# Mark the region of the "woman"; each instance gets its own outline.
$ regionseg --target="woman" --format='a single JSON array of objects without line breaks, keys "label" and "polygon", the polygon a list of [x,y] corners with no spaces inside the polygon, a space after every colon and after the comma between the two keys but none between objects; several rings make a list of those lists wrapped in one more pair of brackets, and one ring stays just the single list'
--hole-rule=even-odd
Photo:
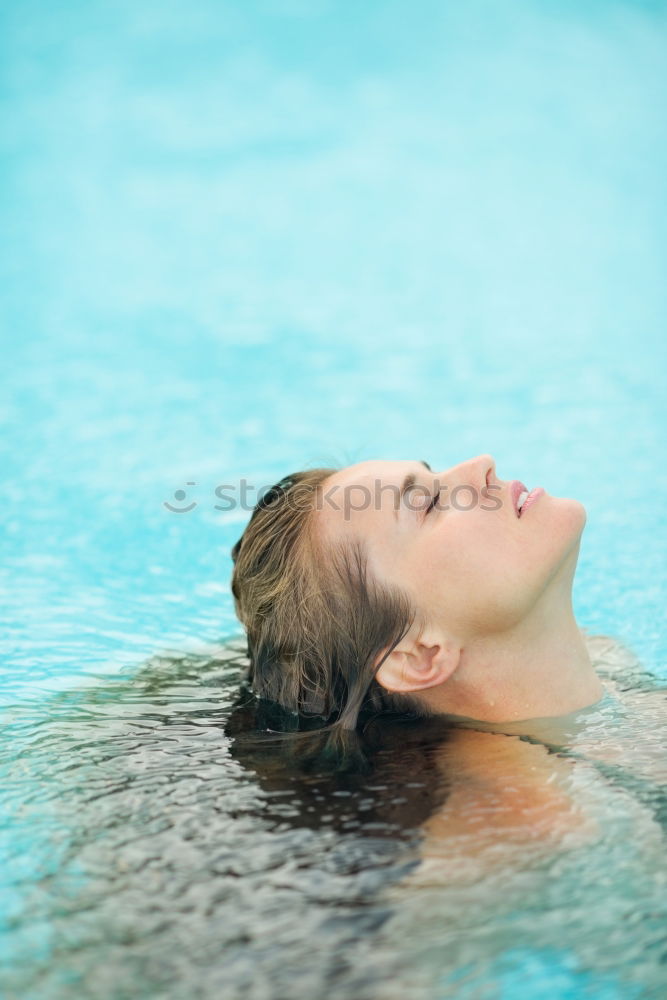
[{"label": "woman", "polygon": [[[664,905],[667,757],[664,746],[665,694],[625,649],[613,640],[583,635],[572,613],[572,585],[586,513],[580,503],[499,479],[492,457],[483,455],[441,472],[417,462],[366,461],[340,470],[315,469],[286,478],[263,498],[234,551],[233,589],[237,611],[247,630],[252,684],[266,710],[277,702],[292,713],[320,713],[330,748],[358,751],[370,762],[371,780],[351,789],[359,795],[358,809],[347,785],[335,794],[313,780],[314,802],[292,812],[294,824],[332,823],[340,808],[342,834],[352,828],[371,837],[397,821],[385,811],[399,806],[401,826],[419,828],[418,864],[382,892],[389,918],[373,948],[378,954],[400,954],[411,969],[474,968],[502,958],[503,949],[522,947],[529,961],[551,953],[595,975],[618,969],[620,987],[664,981]],[[232,745],[272,794],[282,762],[278,749],[312,741],[277,737],[270,717],[263,758],[249,738]],[[298,784],[289,765],[279,789],[293,806]],[[387,710],[408,708],[413,720],[383,718]],[[425,742],[406,757],[405,750],[419,735]],[[381,717],[367,721],[366,708]],[[441,978],[434,991],[446,995]]]},{"label": "woman", "polygon": [[319,468],[286,477],[261,500],[232,552],[235,563],[232,584],[237,613],[247,631],[252,686],[256,694],[294,713],[318,715],[336,731],[354,730],[362,711],[399,710],[494,722],[561,716],[597,702],[604,693],[572,611],[572,585],[586,514],[579,501],[553,497],[540,488],[528,492],[521,482],[499,480],[492,456],[482,455],[438,473],[421,461],[366,461],[339,470]]}]

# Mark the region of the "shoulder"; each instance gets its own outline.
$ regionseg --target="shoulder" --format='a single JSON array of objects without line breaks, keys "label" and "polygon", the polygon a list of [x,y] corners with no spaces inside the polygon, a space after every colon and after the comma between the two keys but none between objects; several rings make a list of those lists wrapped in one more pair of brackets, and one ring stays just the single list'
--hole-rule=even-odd
[{"label": "shoulder", "polygon": [[[573,796],[572,775],[580,763],[549,752],[545,746],[500,733],[484,732],[464,728],[454,731],[443,746],[437,764],[449,791],[446,801],[423,825],[422,857],[435,864],[438,859],[447,858],[447,880],[452,880],[451,859],[458,856],[462,871],[491,872],[513,858],[518,865],[564,844],[585,843],[598,834],[597,824]],[[422,874],[429,879],[438,875],[430,862]]]}]

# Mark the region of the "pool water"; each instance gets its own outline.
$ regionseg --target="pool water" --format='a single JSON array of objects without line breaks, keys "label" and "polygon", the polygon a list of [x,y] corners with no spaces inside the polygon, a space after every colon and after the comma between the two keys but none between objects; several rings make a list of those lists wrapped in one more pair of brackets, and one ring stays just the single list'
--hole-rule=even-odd
[{"label": "pool water", "polygon": [[459,878],[438,859],[429,825],[452,801],[437,739],[377,751],[369,777],[341,779],[297,775],[273,750],[231,735],[243,649],[229,591],[230,551],[249,513],[223,508],[215,488],[244,479],[257,490],[307,463],[344,464],[370,457],[425,459],[440,469],[483,451],[494,454],[499,474],[582,500],[589,513],[575,586],[576,617],[589,631],[619,637],[657,681],[667,681],[665,520],[667,398],[664,279],[667,153],[667,13],[661,3],[514,3],[510,12],[490,2],[344,5],[324,0],[242,3],[27,2],[1,10],[2,192],[0,459],[3,467],[1,681],[0,979],[8,996],[55,997],[328,995],[335,997],[657,997],[665,994],[664,807],[657,780],[592,770],[578,791],[603,831],[586,842],[559,841],[550,853],[507,858],[477,882]]},{"label": "pool water", "polygon": [[[665,696],[649,679],[633,683],[634,697],[652,699],[653,709],[626,718],[615,696],[569,720],[568,747],[548,730],[536,744],[521,744],[499,733],[462,733],[491,740],[491,747],[475,747],[474,769],[457,748],[457,732],[425,722],[368,725],[365,736],[366,768],[339,774],[303,766],[286,737],[276,735],[238,684],[245,661],[242,640],[197,653],[162,652],[130,675],[53,695],[38,721],[34,705],[14,706],[9,726],[4,798],[13,825],[4,838],[9,863],[3,899],[8,996],[71,996],[321,996],[362,998],[660,996],[664,988],[667,806],[664,747]],[[506,779],[521,793],[521,776],[538,768],[536,782],[529,776],[523,814],[504,809]],[[634,751],[635,772],[612,758],[624,738],[643,744],[644,754]],[[507,752],[524,766],[497,774]],[[477,790],[493,771],[490,795]],[[561,781],[567,794],[566,809],[556,788]]]}]

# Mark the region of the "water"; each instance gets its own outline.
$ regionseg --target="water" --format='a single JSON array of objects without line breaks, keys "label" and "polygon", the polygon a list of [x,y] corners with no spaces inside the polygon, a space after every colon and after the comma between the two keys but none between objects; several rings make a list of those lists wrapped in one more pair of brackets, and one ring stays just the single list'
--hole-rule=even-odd
[{"label": "water", "polygon": [[[351,788],[324,786],[314,806],[301,779],[279,774],[225,734],[239,675],[220,642],[239,635],[228,590],[229,554],[248,512],[216,510],[215,486],[244,478],[261,487],[308,462],[343,464],[369,457],[427,459],[436,469],[489,450],[502,478],[516,477],[583,500],[589,515],[574,592],[577,617],[588,629],[624,640],[652,676],[667,680],[665,520],[665,323],[666,23],[662,3],[513,3],[511,14],[490,3],[366,3],[353,11],[333,3],[67,3],[57,8],[31,0],[0,12],[2,112],[2,372],[0,456],[4,473],[2,676],[2,954],[8,995],[82,996],[281,996],[281,990],[348,996],[558,996],[634,997],[663,994],[664,887],[650,778],[624,790],[596,769],[577,791],[606,822],[601,838],[519,864],[515,856],[479,885],[453,885],[425,855],[424,826],[448,801],[431,746],[379,759],[379,787],[400,787],[417,760],[420,776],[402,815],[380,813],[380,832],[365,827],[357,788],[350,830],[323,809]],[[165,509],[179,488],[198,506],[183,515]],[[642,836],[628,837],[626,813],[635,819]]]}]

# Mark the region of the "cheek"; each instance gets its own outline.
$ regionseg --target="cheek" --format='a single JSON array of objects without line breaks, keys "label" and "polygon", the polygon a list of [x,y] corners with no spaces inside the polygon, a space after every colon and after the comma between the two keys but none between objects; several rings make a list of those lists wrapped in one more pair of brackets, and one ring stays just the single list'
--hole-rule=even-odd
[{"label": "cheek", "polygon": [[425,594],[433,613],[441,612],[451,624],[471,633],[505,629],[517,623],[526,615],[579,539],[585,520],[585,511],[577,501],[560,501],[544,505],[539,517],[524,525],[515,524],[491,511],[482,512],[476,517],[460,515],[435,536],[421,567],[421,578],[431,582]]},{"label": "cheek", "polygon": [[484,512],[484,517],[472,518],[462,514],[447,525],[447,531],[435,538],[425,560],[424,570],[432,583],[429,594],[434,614],[439,610],[451,624],[466,630],[486,629],[505,627],[519,616],[526,603],[527,591],[534,587],[517,536],[491,512]]}]

